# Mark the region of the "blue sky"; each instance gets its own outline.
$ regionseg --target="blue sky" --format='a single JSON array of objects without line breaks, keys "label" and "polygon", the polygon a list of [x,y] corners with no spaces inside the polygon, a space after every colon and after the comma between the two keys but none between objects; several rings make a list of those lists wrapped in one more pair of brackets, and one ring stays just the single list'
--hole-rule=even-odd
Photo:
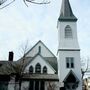
[{"label": "blue sky", "polygon": [[[8,53],[9,51],[13,51],[15,53],[14,60],[20,58],[19,51],[20,53],[20,46],[28,40],[30,47],[34,45],[38,40],[42,40],[49,49],[56,55],[58,46],[58,35],[57,26],[57,22],[60,12],[61,4],[61,0],[51,0],[51,3],[47,5],[39,5],[29,4],[29,7],[26,7],[22,0],[16,0],[16,1],[7,7],[1,10],[0,11],[0,60],[4,60],[8,59]],[[90,22],[90,0],[70,0],[71,5],[73,12],[78,19],[77,26],[78,37],[79,43],[81,50],[81,57],[89,57],[90,55],[90,28],[89,30]]]}]

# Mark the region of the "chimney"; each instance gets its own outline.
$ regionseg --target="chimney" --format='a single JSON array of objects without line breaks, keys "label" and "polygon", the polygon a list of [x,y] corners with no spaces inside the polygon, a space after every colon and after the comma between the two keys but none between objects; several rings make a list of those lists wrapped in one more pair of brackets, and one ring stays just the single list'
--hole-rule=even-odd
[{"label": "chimney", "polygon": [[13,61],[14,54],[11,50],[9,53],[8,61]]}]

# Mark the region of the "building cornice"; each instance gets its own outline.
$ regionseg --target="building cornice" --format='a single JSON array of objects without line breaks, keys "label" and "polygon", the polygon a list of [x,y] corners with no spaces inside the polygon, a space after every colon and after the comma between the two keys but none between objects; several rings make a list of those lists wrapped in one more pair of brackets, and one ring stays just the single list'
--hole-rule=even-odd
[{"label": "building cornice", "polygon": [[58,49],[58,51],[80,51],[80,49]]}]

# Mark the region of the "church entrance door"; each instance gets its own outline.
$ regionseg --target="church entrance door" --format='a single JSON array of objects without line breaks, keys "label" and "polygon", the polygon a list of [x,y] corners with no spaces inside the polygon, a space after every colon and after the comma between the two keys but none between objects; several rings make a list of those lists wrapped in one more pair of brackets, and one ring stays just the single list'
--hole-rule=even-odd
[{"label": "church entrance door", "polygon": [[65,86],[66,90],[76,90],[76,88],[74,83],[69,83]]}]

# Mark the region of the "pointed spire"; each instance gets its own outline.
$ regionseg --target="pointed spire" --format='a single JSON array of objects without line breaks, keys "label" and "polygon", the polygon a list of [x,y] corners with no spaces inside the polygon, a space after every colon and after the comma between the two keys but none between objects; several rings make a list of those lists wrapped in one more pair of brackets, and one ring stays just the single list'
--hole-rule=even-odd
[{"label": "pointed spire", "polygon": [[61,21],[77,21],[77,19],[74,15],[71,8],[69,1],[70,0],[62,0],[62,4],[61,9],[60,16],[58,20]]}]

